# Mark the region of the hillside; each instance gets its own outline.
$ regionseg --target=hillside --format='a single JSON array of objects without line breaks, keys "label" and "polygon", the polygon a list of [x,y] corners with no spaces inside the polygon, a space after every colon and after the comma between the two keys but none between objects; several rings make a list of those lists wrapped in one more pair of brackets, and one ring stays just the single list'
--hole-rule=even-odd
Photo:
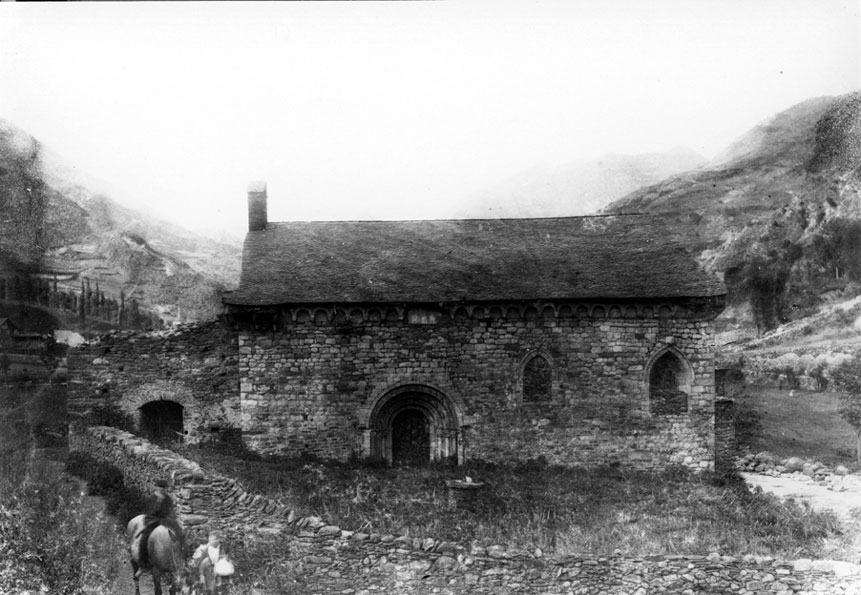
[{"label": "hillside", "polygon": [[672,175],[697,168],[706,162],[705,158],[689,149],[676,148],[668,152],[633,155],[608,154],[599,159],[574,161],[557,166],[538,165],[484,190],[469,199],[457,215],[463,218],[548,217],[585,215],[593,213],[615,200],[641,187],[656,183]]},{"label": "hillside", "polygon": [[[25,274],[32,289],[8,296],[16,301],[21,297],[55,317],[58,325],[67,328],[103,330],[117,324],[159,326],[175,321],[208,318],[220,312],[220,291],[237,283],[242,247],[204,238],[125,207],[86,184],[90,183],[59,157],[45,150],[36,139],[10,124],[0,120],[0,198],[3,213],[10,214],[0,222],[0,250],[5,278]],[[5,304],[10,316],[16,317],[13,307]],[[120,310],[129,315],[120,323]]]},{"label": "hillside", "polygon": [[677,238],[692,250],[710,270],[726,275],[729,307],[722,320],[727,327],[751,328],[760,334],[788,322],[814,314],[820,306],[831,300],[848,299],[861,293],[861,95],[857,92],[843,96],[813,99],[790,108],[759,125],[730,146],[719,158],[700,170],[681,174],[634,192],[606,207],[605,213],[648,212],[662,215],[674,228]]}]

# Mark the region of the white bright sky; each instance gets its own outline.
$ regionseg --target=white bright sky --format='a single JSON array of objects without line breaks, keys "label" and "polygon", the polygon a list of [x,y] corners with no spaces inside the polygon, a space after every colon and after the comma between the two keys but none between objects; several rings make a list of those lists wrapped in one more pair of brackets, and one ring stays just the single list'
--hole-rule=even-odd
[{"label": "white bright sky", "polygon": [[687,146],[710,158],[760,121],[807,98],[846,93],[859,88],[859,0],[601,0],[495,3],[450,0],[446,2],[279,2],[245,3],[168,2],[0,4],[0,117],[26,130],[81,170],[107,183],[115,199],[190,228],[212,228],[242,233],[246,227],[245,191],[249,180],[268,181],[270,220],[444,218],[473,193],[539,163],[553,165],[612,152],[634,154]]}]

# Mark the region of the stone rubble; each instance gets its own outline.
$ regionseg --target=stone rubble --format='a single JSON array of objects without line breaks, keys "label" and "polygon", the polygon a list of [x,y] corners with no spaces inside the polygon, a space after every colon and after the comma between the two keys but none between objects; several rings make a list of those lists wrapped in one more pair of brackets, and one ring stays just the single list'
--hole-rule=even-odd
[{"label": "stone rubble", "polygon": [[[830,490],[838,492],[848,491],[853,492],[861,491],[861,476],[854,474],[850,474],[849,469],[842,465],[830,467],[820,462],[796,457],[781,459],[768,452],[746,454],[737,460],[737,470],[777,477],[783,476],[792,478],[796,480],[813,482]],[[861,498],[859,498],[859,507],[861,507]]]}]

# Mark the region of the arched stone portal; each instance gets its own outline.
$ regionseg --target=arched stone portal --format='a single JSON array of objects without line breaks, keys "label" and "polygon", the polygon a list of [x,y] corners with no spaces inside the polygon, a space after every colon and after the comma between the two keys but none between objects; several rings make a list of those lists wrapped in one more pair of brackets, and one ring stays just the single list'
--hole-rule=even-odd
[{"label": "arched stone portal", "polygon": [[455,403],[439,390],[425,385],[405,385],[389,391],[378,400],[371,412],[369,420],[370,454],[372,459],[385,460],[394,465],[425,465],[431,462],[450,462],[457,465],[460,461],[460,418]]},{"label": "arched stone portal", "polygon": [[183,406],[176,402],[168,400],[157,400],[145,403],[140,408],[140,431],[149,438],[156,439],[178,440],[182,441],[184,437]]}]

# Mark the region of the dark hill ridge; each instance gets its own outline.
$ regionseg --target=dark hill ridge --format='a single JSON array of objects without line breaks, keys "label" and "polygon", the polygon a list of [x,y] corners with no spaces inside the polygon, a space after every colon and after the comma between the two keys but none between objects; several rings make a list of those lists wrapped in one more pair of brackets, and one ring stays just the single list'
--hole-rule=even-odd
[{"label": "dark hill ridge", "polygon": [[675,176],[632,193],[606,208],[605,213],[646,212],[661,216],[673,227],[675,238],[699,255],[706,267],[726,275],[730,303],[741,307],[761,331],[809,312],[827,292],[861,293],[861,266],[853,266],[853,261],[861,262],[861,106],[861,94],[855,92],[842,97],[808,100],[771,118],[742,137],[709,167]]},{"label": "dark hill ridge", "polygon": [[[39,142],[7,122],[0,120],[0,180],[2,211],[9,214],[0,224],[0,253],[19,264],[12,268],[37,278],[34,293],[46,293],[43,283],[72,299],[43,297],[43,305],[72,311],[57,312],[61,325],[86,330],[92,325],[74,304],[74,296],[99,291],[117,307],[124,302],[149,314],[140,319],[145,324],[211,317],[220,311],[220,291],[238,282],[240,246],[212,241],[125,207],[88,186],[88,181],[60,158],[43,149]],[[87,300],[86,310],[99,311],[101,329],[118,315],[115,310],[98,308],[101,298],[93,298],[93,305]]]}]

